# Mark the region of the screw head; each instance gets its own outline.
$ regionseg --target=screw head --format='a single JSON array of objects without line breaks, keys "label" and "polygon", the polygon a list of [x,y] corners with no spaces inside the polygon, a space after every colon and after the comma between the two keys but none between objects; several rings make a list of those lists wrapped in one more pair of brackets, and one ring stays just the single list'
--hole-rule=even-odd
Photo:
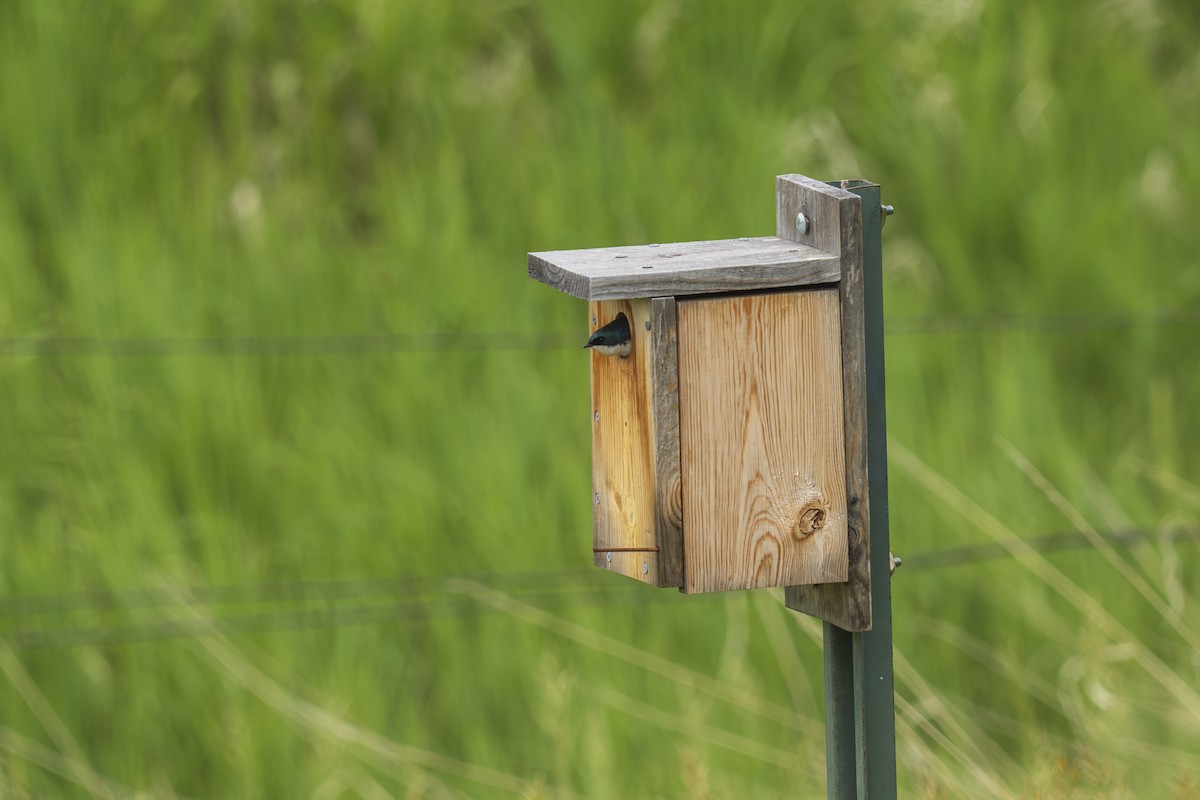
[{"label": "screw head", "polygon": [[648,574],[649,568],[648,563],[644,561],[643,566],[643,574]]},{"label": "screw head", "polygon": [[809,220],[803,212],[798,212],[795,221],[797,232],[802,236],[807,234],[809,227]]},{"label": "screw head", "polygon": [[594,414],[594,420],[597,424],[601,418],[597,409]]},{"label": "screw head", "polygon": [[600,497],[599,493],[595,493],[594,496],[594,504],[598,506],[599,504],[600,506]]},{"label": "screw head", "polygon": [[607,553],[606,556],[606,562],[611,563],[613,559],[612,553]]}]

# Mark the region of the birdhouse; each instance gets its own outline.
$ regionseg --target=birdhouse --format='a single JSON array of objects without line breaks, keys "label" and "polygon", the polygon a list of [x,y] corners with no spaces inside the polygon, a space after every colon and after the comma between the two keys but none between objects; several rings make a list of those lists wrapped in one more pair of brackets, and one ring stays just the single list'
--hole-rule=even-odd
[{"label": "birdhouse", "polygon": [[817,587],[809,603],[851,630],[870,627],[862,275],[862,199],[852,191],[868,184],[831,185],[797,175],[778,177],[776,236],[529,253],[529,276],[587,302],[592,333],[623,317],[628,326],[628,346],[590,349],[591,387],[593,554],[595,565],[655,585],[692,593],[783,586]]}]

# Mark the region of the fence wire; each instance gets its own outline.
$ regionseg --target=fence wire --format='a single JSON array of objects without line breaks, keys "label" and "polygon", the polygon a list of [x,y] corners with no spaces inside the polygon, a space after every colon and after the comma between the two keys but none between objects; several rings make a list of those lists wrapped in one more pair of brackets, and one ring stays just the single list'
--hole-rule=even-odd
[{"label": "fence wire", "polygon": [[[474,586],[502,592],[541,608],[640,606],[677,600],[676,594],[612,577],[593,569],[535,572],[491,573],[460,576],[411,576],[392,578],[317,581],[296,581],[197,586],[187,589],[188,605],[204,609],[223,630],[240,633],[316,630],[375,624],[425,623],[441,619],[497,614],[498,609],[478,602],[467,587]],[[0,598],[0,635],[15,649],[25,650],[117,645],[183,639],[201,635],[193,621],[160,589],[140,588],[128,590],[79,592]],[[1011,554],[999,544],[989,543],[903,555],[902,578],[938,569],[1007,558]],[[1099,534],[1113,546],[1133,547],[1151,541],[1200,541],[1200,527],[1177,527],[1168,529],[1132,529],[1105,531]],[[1088,536],[1080,531],[1067,531],[1027,539],[1026,544],[1041,552],[1090,548]],[[688,597],[688,604],[718,601],[719,593]]]},{"label": "fence wire", "polygon": [[[28,336],[0,338],[0,357],[82,357],[93,356],[147,358],[178,356],[248,356],[265,357],[363,355],[426,352],[535,351],[581,347],[583,336],[580,330],[560,331],[485,331],[413,333],[386,332],[301,335],[165,337]],[[1009,313],[933,315],[889,318],[884,325],[888,336],[1006,333],[1081,333],[1143,328],[1165,328],[1200,325],[1200,308],[1138,312],[1090,312],[1041,314]]]},{"label": "fence wire", "polygon": [[492,332],[440,332],[420,334],[389,333],[270,336],[147,337],[65,337],[55,336],[0,339],[0,356],[77,357],[82,356],[133,357],[200,356],[324,356],[389,354],[415,352],[523,351],[557,349],[580,344],[580,331],[496,331]]}]

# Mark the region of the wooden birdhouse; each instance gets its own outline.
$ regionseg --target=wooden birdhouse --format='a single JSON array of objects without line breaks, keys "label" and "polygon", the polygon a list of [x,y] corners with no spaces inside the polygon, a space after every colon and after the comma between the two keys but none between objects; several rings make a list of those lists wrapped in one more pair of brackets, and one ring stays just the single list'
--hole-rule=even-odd
[{"label": "wooden birdhouse", "polygon": [[588,318],[593,332],[624,314],[631,328],[628,356],[591,354],[591,386],[593,549],[595,565],[651,584],[691,593],[782,586],[818,587],[808,603],[844,628],[870,627],[863,351],[862,202],[849,184],[839,187],[796,175],[778,177],[776,236],[724,240],[531,253],[527,264],[531,277],[589,303]]}]

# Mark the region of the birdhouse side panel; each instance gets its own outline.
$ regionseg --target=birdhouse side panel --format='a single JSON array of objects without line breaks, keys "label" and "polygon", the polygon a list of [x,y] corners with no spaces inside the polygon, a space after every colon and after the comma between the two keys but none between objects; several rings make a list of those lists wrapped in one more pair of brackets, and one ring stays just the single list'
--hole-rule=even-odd
[{"label": "birdhouse side panel", "polygon": [[[589,313],[593,332],[625,313],[631,328],[631,345],[628,357],[591,353],[591,403],[593,486],[593,549],[595,565],[658,586],[680,586],[682,562],[678,546],[672,538],[663,546],[671,524],[659,496],[659,473],[678,476],[678,446],[675,438],[675,467],[671,470],[668,457],[659,454],[677,424],[659,424],[658,417],[669,405],[654,387],[664,380],[664,372],[674,372],[674,354],[656,364],[656,342],[674,344],[674,337],[654,332],[655,322],[663,325],[664,309],[661,298],[590,302]],[[675,302],[667,297],[672,311]]]},{"label": "birdhouse side panel", "polygon": [[836,287],[822,289],[678,300],[680,458],[681,462],[685,592],[705,592],[846,581],[848,564],[839,294]]}]

